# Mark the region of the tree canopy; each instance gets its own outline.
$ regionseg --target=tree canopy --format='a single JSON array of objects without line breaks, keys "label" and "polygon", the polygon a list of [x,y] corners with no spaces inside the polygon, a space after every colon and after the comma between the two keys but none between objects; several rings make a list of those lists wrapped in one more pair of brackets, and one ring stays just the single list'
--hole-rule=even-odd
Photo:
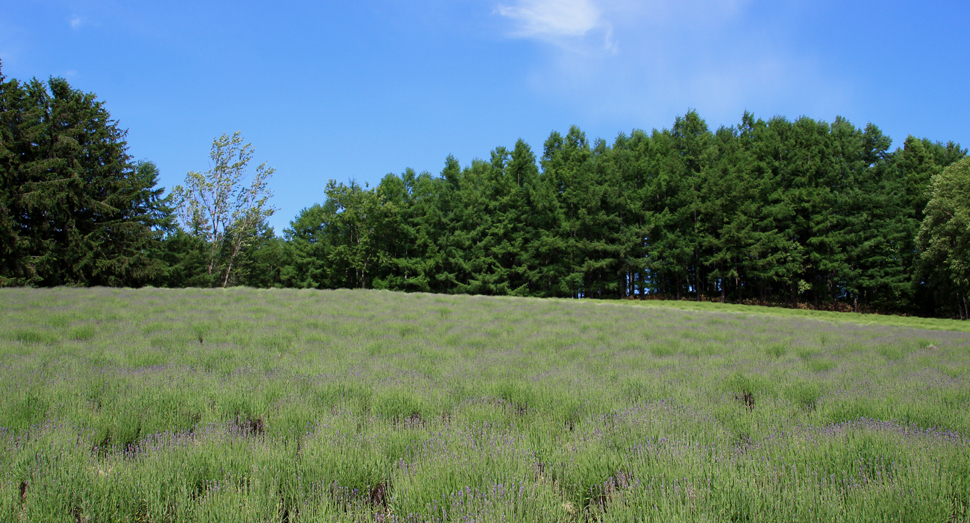
[{"label": "tree canopy", "polygon": [[512,151],[501,147],[463,167],[451,156],[438,176],[408,170],[400,175],[389,174],[374,188],[330,182],[322,203],[303,210],[286,233],[290,256],[284,256],[285,285],[325,288],[368,287],[413,291],[583,298],[654,298],[712,300],[845,310],[943,314],[952,309],[934,297],[946,279],[916,277],[926,255],[917,240],[933,177],[967,154],[961,147],[908,137],[902,148],[889,152],[890,140],[872,123],[860,129],[841,117],[830,123],[805,118],[761,120],[746,112],[739,125],[713,130],[692,110],[667,129],[620,134],[613,143],[590,139],[578,128],[551,133],[539,158],[521,139]]},{"label": "tree canopy", "polygon": [[924,218],[917,239],[917,244],[920,251],[921,270],[919,275],[937,283],[943,299],[953,298],[956,303],[961,319],[967,319],[970,314],[967,303],[970,296],[970,158],[966,158],[949,166],[931,179],[930,199],[924,211]]},{"label": "tree canopy", "polygon": [[75,90],[62,78],[51,78],[48,82],[7,80],[0,70],[0,247],[0,285],[143,285],[163,273],[165,267],[154,254],[164,230],[171,225],[168,200],[157,186],[158,170],[149,162],[134,163],[127,152],[126,135],[95,95]]},{"label": "tree canopy", "polygon": [[205,255],[207,275],[210,279],[219,278],[223,287],[227,286],[233,273],[234,264],[244,249],[265,225],[265,220],[276,211],[268,202],[273,193],[268,187],[268,180],[276,170],[266,166],[265,162],[259,165],[248,184],[243,183],[253,154],[253,146],[245,142],[238,130],[231,137],[225,133],[213,140],[210,156],[213,167],[204,173],[190,171],[186,176],[184,184],[176,186],[173,191],[180,221],[187,231],[203,240],[207,247]]},{"label": "tree canopy", "polygon": [[511,149],[500,147],[466,165],[449,155],[439,174],[410,170],[386,176],[375,186],[329,181],[318,202],[302,210],[278,238],[265,220],[274,212],[268,181],[274,170],[261,163],[247,181],[253,149],[238,133],[213,140],[209,172],[190,172],[170,196],[157,186],[159,171],[152,162],[134,162],[128,154],[125,134],[95,95],[74,90],[64,79],[18,82],[0,74],[0,285],[283,286],[305,288],[373,288],[423,292],[604,299],[684,299],[928,315],[970,317],[969,159],[965,148],[909,136],[898,149],[873,123],[860,128],[840,117],[831,122],[774,117],[766,121],[746,112],[737,125],[712,129],[694,110],[676,118],[670,129],[621,133],[611,142],[590,138],[578,127],[550,134],[538,152],[519,139]]}]

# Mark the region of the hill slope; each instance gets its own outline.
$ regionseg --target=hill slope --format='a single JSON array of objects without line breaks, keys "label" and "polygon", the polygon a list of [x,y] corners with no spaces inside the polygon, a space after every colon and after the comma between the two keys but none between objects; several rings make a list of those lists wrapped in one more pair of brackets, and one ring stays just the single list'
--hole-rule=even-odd
[{"label": "hill slope", "polygon": [[4,289],[0,301],[0,520],[178,521],[454,520],[499,521],[786,520],[964,520],[970,516],[970,334],[910,327],[947,327],[910,318],[864,318],[910,325],[878,325],[761,313],[773,310],[676,303],[629,303],[452,296],[367,291]]}]

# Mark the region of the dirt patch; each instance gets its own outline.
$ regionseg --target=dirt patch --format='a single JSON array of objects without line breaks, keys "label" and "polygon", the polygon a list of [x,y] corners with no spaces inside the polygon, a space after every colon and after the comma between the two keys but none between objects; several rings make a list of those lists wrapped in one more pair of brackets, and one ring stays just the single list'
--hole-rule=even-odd
[{"label": "dirt patch", "polygon": [[260,436],[264,434],[266,429],[265,422],[262,417],[245,417],[237,415],[231,424],[230,430],[233,432],[240,433],[247,436]]},{"label": "dirt patch", "polygon": [[746,391],[742,393],[735,394],[735,399],[742,404],[746,406],[749,410],[753,410],[755,403],[755,399],[753,393],[749,391]]}]

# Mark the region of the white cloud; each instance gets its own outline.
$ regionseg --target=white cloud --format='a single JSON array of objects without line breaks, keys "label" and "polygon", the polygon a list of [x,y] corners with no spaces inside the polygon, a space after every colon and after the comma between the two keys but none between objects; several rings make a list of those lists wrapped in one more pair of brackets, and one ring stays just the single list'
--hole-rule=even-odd
[{"label": "white cloud", "polygon": [[519,5],[514,7],[498,6],[498,13],[518,22],[519,28],[513,35],[523,37],[566,36],[582,36],[600,24],[600,12],[593,3],[588,0],[520,0]]},{"label": "white cloud", "polygon": [[73,29],[78,29],[86,23],[84,18],[77,16],[73,16],[69,22]]},{"label": "white cloud", "polygon": [[[632,117],[664,125],[691,107],[713,122],[736,122],[745,109],[767,118],[781,113],[794,118],[802,114],[821,115],[838,114],[851,106],[854,95],[850,81],[837,81],[812,50],[800,48],[788,34],[788,28],[797,27],[797,9],[756,9],[753,0],[572,0],[560,2],[545,0],[518,0],[514,7],[500,7],[497,13],[517,24],[509,36],[553,43],[555,52],[543,56],[526,76],[532,89],[572,107],[578,107],[594,120],[628,120]],[[600,52],[594,41],[603,34],[610,52]],[[622,52],[613,42],[614,38],[622,43]]]},{"label": "white cloud", "polygon": [[564,46],[569,40],[585,37],[591,33],[603,35],[603,49],[609,50],[614,48],[611,24],[603,18],[601,9],[591,0],[518,0],[515,6],[499,5],[495,12],[515,22],[516,26],[509,35],[516,38],[532,38]]}]

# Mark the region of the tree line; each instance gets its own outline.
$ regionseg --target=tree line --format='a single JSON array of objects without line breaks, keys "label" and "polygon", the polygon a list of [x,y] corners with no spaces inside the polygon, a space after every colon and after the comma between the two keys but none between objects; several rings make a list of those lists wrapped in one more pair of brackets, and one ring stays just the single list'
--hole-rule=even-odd
[{"label": "tree line", "polygon": [[246,286],[312,288],[373,288],[420,292],[610,299],[692,299],[833,309],[968,317],[970,172],[966,148],[909,137],[893,152],[890,139],[872,123],[861,129],[839,117],[832,124],[807,118],[763,120],[745,112],[739,125],[712,130],[694,110],[676,119],[671,129],[622,133],[611,143],[590,139],[577,127],[549,134],[539,157],[522,139],[511,149],[500,147],[464,166],[450,156],[439,174],[412,171],[387,175],[375,186],[329,181],[320,202],[300,211],[280,238],[268,225],[271,169],[261,165],[246,186],[245,174],[254,150],[237,134],[214,140],[210,172],[188,174],[185,184],[167,195],[156,187],[158,171],[150,162],[134,162],[128,155],[123,133],[94,96],[71,89],[63,79],[20,83],[0,76],[0,232],[2,285]]}]

